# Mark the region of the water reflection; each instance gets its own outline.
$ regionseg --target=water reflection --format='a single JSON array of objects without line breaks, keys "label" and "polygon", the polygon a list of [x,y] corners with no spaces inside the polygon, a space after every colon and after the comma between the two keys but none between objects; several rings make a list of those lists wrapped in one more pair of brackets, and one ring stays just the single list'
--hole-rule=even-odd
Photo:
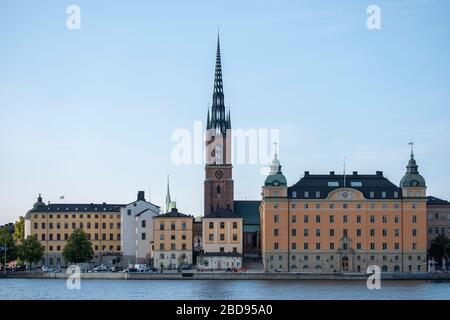
[{"label": "water reflection", "polygon": [[65,280],[47,279],[0,279],[0,287],[7,287],[8,291],[3,289],[1,299],[137,299],[156,300],[160,299],[217,300],[225,300],[230,299],[243,300],[254,299],[258,300],[287,299],[340,299],[365,300],[388,299],[392,300],[413,299],[450,299],[450,282],[400,281],[384,281],[380,290],[368,290],[365,281],[321,281],[305,280],[301,281],[265,280],[258,281],[254,280],[154,280],[82,280],[81,290],[67,290]]}]

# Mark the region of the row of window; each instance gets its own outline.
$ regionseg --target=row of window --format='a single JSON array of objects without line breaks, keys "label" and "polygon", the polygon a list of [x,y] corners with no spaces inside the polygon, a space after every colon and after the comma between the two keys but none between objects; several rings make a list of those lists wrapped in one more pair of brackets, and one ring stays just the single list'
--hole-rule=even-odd
[{"label": "row of window", "polygon": [[[170,225],[170,230],[176,230],[176,223],[172,222]],[[160,224],[159,230],[165,230],[165,224],[166,223],[162,222]],[[187,225],[186,223],[182,223],[181,226],[181,230],[185,230],[187,229]]]},{"label": "row of window", "polygon": [[[42,214],[41,217],[42,219],[46,219],[48,217],[49,219],[53,219],[54,217],[55,216],[53,214],[47,215],[49,214]],[[78,215],[73,214],[70,216],[74,219],[78,218],[83,219],[85,215],[81,214],[76,214]],[[69,214],[61,215],[57,214],[59,215],[55,215],[56,218],[59,219],[63,216],[65,220],[69,218]],[[96,219],[100,218],[98,214],[93,215],[90,214],[86,214],[86,218],[89,219],[92,217],[90,216],[94,216],[95,220]],[[120,219],[121,218],[120,214],[112,215],[112,214],[108,216],[110,217],[108,218],[113,219],[115,215],[116,219]],[[107,215],[101,215],[103,220],[107,218]],[[34,216],[37,220],[38,216],[39,215],[35,214]]]},{"label": "row of window", "polygon": [[[48,234],[48,240],[47,238],[45,233],[41,233],[41,238],[42,242],[47,240],[51,241],[55,240],[58,241],[62,240],[67,241],[69,237],[69,233],[62,234],[58,233],[54,235],[55,234]],[[101,233],[101,240],[111,240],[109,241],[117,240],[121,240],[121,238],[120,233],[116,234],[116,237],[113,236],[115,235],[111,233],[107,235],[107,234],[103,233],[102,235]],[[89,240],[100,240],[100,235],[97,233],[93,234],[87,233],[85,237]]]},{"label": "row of window", "polygon": [[[315,250],[317,251],[321,250],[321,243],[316,241],[315,246]],[[376,243],[370,243],[370,250],[373,251],[377,250],[376,245]],[[304,241],[303,246],[303,250],[309,250],[309,243]],[[332,243],[329,243],[329,250],[336,250],[334,242],[330,242]],[[389,250],[388,247],[388,243],[384,242],[386,243],[382,243],[382,250]],[[274,242],[273,250],[279,250],[279,244],[278,242]],[[297,243],[293,242],[291,244],[291,249],[293,250],[297,250]],[[358,242],[357,244],[356,242],[356,250],[362,250],[362,244]],[[398,242],[394,244],[394,250],[400,250],[400,242],[399,244]],[[343,242],[342,246],[342,250],[348,250],[348,244]],[[417,248],[417,243],[413,241],[412,246],[412,250],[416,250]]]},{"label": "row of window", "polygon": [[[176,236],[177,235],[174,234],[170,235],[170,240],[176,240]],[[160,240],[165,240],[165,236],[164,234],[160,234]],[[182,234],[181,236],[181,240],[186,240],[186,234]],[[145,240],[144,238],[143,240]]]},{"label": "row of window", "polygon": [[[332,255],[328,256],[330,257],[325,256],[316,255],[315,258],[316,261],[324,261],[328,262],[330,261],[334,261],[334,256]],[[298,261],[302,261],[302,256],[292,255],[291,257],[291,261],[297,261],[297,257],[299,258]],[[360,256],[362,255],[357,255],[356,258],[357,261],[360,261],[365,258]],[[304,255],[303,257],[303,261],[307,261],[309,260],[309,256],[308,255]],[[375,261],[375,256],[370,254],[369,259],[371,261]],[[395,255],[394,257],[394,261],[399,261],[400,259],[399,255]],[[385,255],[382,256],[382,261],[387,261],[388,259],[389,258]],[[270,261],[274,261],[274,255],[270,255],[269,258]],[[410,255],[408,257],[408,261],[412,261],[414,256]],[[283,256],[279,255],[277,260],[282,261],[283,260]],[[417,261],[422,261],[422,258],[419,254],[417,257]]]},{"label": "row of window", "polygon": [[[400,266],[396,265],[390,270],[387,265],[383,265],[381,268],[382,273],[383,272],[400,272]],[[304,270],[308,270],[310,269],[309,265],[304,264],[302,268]],[[322,270],[322,266],[321,265],[317,265],[313,268],[316,270]],[[296,266],[295,264],[290,266],[291,271],[297,269],[297,264]],[[416,271],[420,272],[421,270],[421,265],[417,265],[416,267]],[[408,271],[412,273],[413,267],[414,266],[410,265],[408,267]],[[357,272],[361,272],[361,265],[357,265],[357,269],[356,270]],[[335,270],[335,266],[334,265],[330,265],[330,270]],[[273,264],[269,267],[274,270],[274,265]],[[280,264],[279,269],[280,269],[284,268]]]},{"label": "row of window", "polygon": [[[48,222],[48,229],[53,229],[54,227],[57,229],[61,229],[62,224],[58,222],[59,223],[54,223],[50,222],[49,224]],[[72,229],[76,229],[78,227],[77,226],[76,222],[73,222],[70,224]],[[83,222],[79,222],[78,226],[80,229],[84,229],[85,224]],[[94,229],[99,229],[100,224],[98,222],[94,222],[96,223],[93,223]],[[69,225],[68,221],[63,223],[64,229],[69,229]],[[91,229],[92,223],[87,221],[86,225],[86,229]],[[46,229],[47,224],[43,221],[41,224],[41,229]],[[106,229],[108,224],[104,222],[101,224],[102,228],[102,229]],[[36,221],[34,224],[34,228],[35,230],[39,228],[39,225]],[[114,223],[109,223],[109,227],[110,229],[114,229]],[[116,223],[117,229],[121,229],[121,223]]]},{"label": "row of window", "polygon": [[[176,243],[171,243],[170,246],[170,250],[177,250],[177,248]],[[166,248],[166,247],[164,243],[160,243],[159,251],[160,250],[165,250]],[[186,250],[187,248],[187,247],[186,243],[182,243],[181,246],[181,250]]]},{"label": "row of window", "polygon": [[450,220],[450,213],[441,213],[435,212],[434,214],[430,213],[428,215],[428,220],[432,220],[434,218],[436,220],[441,219],[439,218],[444,219]]},{"label": "row of window", "polygon": [[[219,221],[219,225],[220,229],[225,229],[225,222],[221,221],[220,223]],[[233,229],[237,229],[238,227],[238,223],[235,221],[233,221],[232,226]],[[209,225],[209,229],[214,229],[214,222],[209,222],[208,227]]]},{"label": "row of window", "polygon": [[[444,227],[446,226],[441,227],[440,231],[438,226],[437,226],[435,227],[434,228],[434,233],[437,234],[444,234],[445,236],[446,230],[447,228],[447,233],[450,233],[450,227]],[[433,227],[429,227],[428,229],[428,233],[431,234],[433,233]]]},{"label": "row of window", "polygon": [[[221,241],[225,241],[225,234],[219,234],[219,240]],[[214,241],[214,234],[209,234],[208,236],[208,240],[210,241]],[[238,236],[237,234],[233,234],[232,237],[232,241],[238,241]]]},{"label": "row of window", "polygon": [[[50,252],[60,252],[62,251],[62,247],[59,245],[56,246],[50,245],[48,248]],[[96,244],[93,248],[95,252],[98,252],[99,250],[99,246],[97,245]],[[114,246],[112,245],[109,246],[109,251],[114,251]],[[107,250],[107,246],[105,245],[102,246],[102,251],[106,251]],[[119,245],[117,246],[116,247],[117,251],[119,251],[121,250],[121,246]],[[44,250],[45,252],[45,246],[43,246]]]},{"label": "row of window", "polygon": [[[315,208],[316,209],[323,209],[326,207],[321,203],[317,203],[313,205],[309,203],[303,203],[303,209]],[[395,204],[391,207],[390,207],[388,203],[382,203],[381,205],[381,209],[387,209],[391,208],[395,209],[400,209],[400,204],[398,203],[393,203]],[[328,204],[328,209],[340,209],[341,207],[336,206],[336,204],[332,203]],[[378,206],[374,203],[370,203],[369,206],[370,209],[376,209],[380,206]],[[360,203],[356,203],[354,207],[357,209],[363,209],[363,205]],[[348,203],[342,203],[342,209],[349,209],[350,207]],[[417,209],[418,205],[417,203],[412,203],[411,206],[412,209]],[[296,209],[297,207],[297,203],[291,203],[291,205],[290,205],[292,209]],[[278,202],[274,202],[274,208],[278,208],[279,207],[279,203]]]},{"label": "row of window", "polygon": [[[164,253],[160,253],[160,259],[170,258],[171,259],[176,259],[176,255],[175,253],[167,254],[167,257]],[[184,259],[188,258],[187,257],[184,253],[182,255],[181,253],[181,258]]]},{"label": "row of window", "polygon": [[[376,229],[371,228],[373,229],[370,229],[370,236],[372,237],[376,237]],[[309,230],[310,229],[307,228],[303,229],[303,236],[307,237],[308,235],[309,237]],[[329,236],[334,238],[335,234],[335,229],[329,229]],[[356,236],[361,238],[362,234],[362,229],[356,229]],[[395,237],[399,237],[400,235],[400,229],[395,228],[397,229],[394,229],[394,233]],[[296,235],[297,237],[297,229],[293,228],[292,230],[291,228],[291,236],[295,237]],[[386,229],[382,229],[382,236],[387,238],[388,234],[388,230]],[[321,236],[321,229],[317,228],[315,230],[315,235],[319,237]],[[342,233],[343,237],[348,237],[348,229],[343,229]],[[413,237],[417,237],[417,229],[413,228],[411,231]],[[274,236],[279,236],[279,230],[278,228],[274,228],[274,233],[273,231]]]},{"label": "row of window", "polygon": [[[360,224],[362,221],[362,216],[357,214],[356,219],[356,223]],[[370,223],[376,223],[376,216],[372,215],[369,218]],[[292,224],[297,222],[297,218],[296,214],[291,216],[291,220]],[[309,218],[308,214],[303,216],[303,220],[304,224],[309,222]],[[315,216],[315,220],[316,224],[321,222],[321,218],[320,214]],[[329,215],[329,223],[334,223],[335,221],[335,216],[333,215]],[[348,223],[349,219],[347,215],[343,215],[342,218],[343,223]],[[413,224],[417,223],[417,217],[418,216],[414,215],[411,217],[411,221]],[[384,224],[388,223],[388,217],[384,215],[381,218]],[[278,223],[279,221],[279,215],[274,215],[273,218],[274,223]],[[400,216],[394,216],[394,222],[399,224],[400,220]]]},{"label": "row of window", "polygon": [[[423,193],[421,191],[417,191],[415,192],[409,191],[408,193],[408,197],[422,197]],[[351,187],[362,187],[362,182],[353,181],[352,183],[351,181]],[[339,187],[339,183],[337,182],[331,181],[327,183],[329,187]],[[312,196],[309,191],[304,191],[303,196],[304,198],[308,198],[313,197]],[[321,198],[322,195],[320,191],[312,192],[315,196],[315,198]],[[386,191],[382,191],[381,194],[381,198],[387,198],[388,194]],[[369,194],[369,198],[375,198],[375,192],[370,190]],[[397,191],[392,192],[394,198],[399,198],[399,192]],[[297,192],[293,190],[292,194],[292,198],[297,198]]]}]

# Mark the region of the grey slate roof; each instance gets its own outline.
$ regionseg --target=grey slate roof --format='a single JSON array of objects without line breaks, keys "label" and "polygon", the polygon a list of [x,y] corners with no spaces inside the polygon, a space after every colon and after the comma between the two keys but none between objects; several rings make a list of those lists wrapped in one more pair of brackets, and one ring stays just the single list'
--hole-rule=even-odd
[{"label": "grey slate roof", "polygon": [[[397,186],[384,177],[382,172],[378,172],[374,175],[367,174],[363,175],[359,174],[356,172],[345,176],[345,186],[344,183],[344,175],[337,175],[333,173],[320,175],[314,175],[306,171],[304,177],[299,180],[296,184],[288,188],[288,194],[289,198],[306,199],[323,199],[327,198],[328,194],[334,190],[345,187],[355,189],[363,193],[364,197],[368,199],[400,199],[402,196],[401,188]],[[329,182],[333,182],[337,183],[336,186],[329,185]],[[382,192],[386,192],[386,198],[382,198]],[[374,192],[374,198],[370,197],[370,192]],[[296,197],[291,196],[294,191],[296,192]],[[309,193],[309,197],[305,197],[305,192]],[[320,192],[319,197],[316,197],[316,192]],[[396,191],[398,195],[397,198],[393,195]],[[361,183],[361,187],[357,184],[355,183]]]},{"label": "grey slate roof", "polygon": [[157,218],[174,217],[190,217],[194,218],[192,216],[179,212],[176,208],[172,208],[172,210],[170,212],[158,215],[153,217],[153,218]]},{"label": "grey slate roof", "polygon": [[428,206],[439,205],[450,205],[450,202],[446,200],[440,199],[432,196],[428,196],[427,199],[427,204]]},{"label": "grey slate roof", "polygon": [[120,208],[126,206],[122,204],[105,204],[107,203],[99,204],[67,204],[61,203],[63,204],[50,204],[46,205],[36,206],[28,212],[31,212],[64,212],[97,212],[95,211],[102,212],[120,212]]},{"label": "grey slate roof", "polygon": [[204,216],[204,218],[243,218],[237,213],[233,212],[230,210],[224,208],[220,208],[215,211],[214,212]]}]

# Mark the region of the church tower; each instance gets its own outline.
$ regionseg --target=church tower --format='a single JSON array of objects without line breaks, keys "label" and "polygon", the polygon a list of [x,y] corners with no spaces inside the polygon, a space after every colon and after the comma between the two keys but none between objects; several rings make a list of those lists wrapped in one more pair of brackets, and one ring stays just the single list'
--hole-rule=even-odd
[{"label": "church tower", "polygon": [[206,132],[206,159],[204,189],[204,215],[207,216],[221,207],[233,211],[234,189],[234,183],[232,179],[231,148],[231,118],[230,111],[226,112],[224,100],[220,45],[220,40],[218,35],[213,97],[211,112],[208,108]]}]

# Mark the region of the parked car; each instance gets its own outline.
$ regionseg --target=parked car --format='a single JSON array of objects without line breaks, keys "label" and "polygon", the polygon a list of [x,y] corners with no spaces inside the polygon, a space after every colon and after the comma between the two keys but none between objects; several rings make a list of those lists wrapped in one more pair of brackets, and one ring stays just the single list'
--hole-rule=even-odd
[{"label": "parked car", "polygon": [[20,272],[28,270],[26,269],[28,268],[24,265],[18,265],[20,266],[16,266],[13,270],[15,272]]},{"label": "parked car", "polygon": [[105,266],[102,265],[100,266],[95,267],[92,271],[95,272],[107,272],[108,270],[109,269]]},{"label": "parked car", "polygon": [[44,272],[53,272],[53,268],[49,266],[42,266],[41,270]]},{"label": "parked car", "polygon": [[189,270],[190,269],[190,265],[188,263],[184,263],[182,266],[182,269],[185,270]]},{"label": "parked car", "polygon": [[109,271],[112,272],[121,272],[122,270],[122,268],[120,267],[114,266],[110,268]]},{"label": "parked car", "polygon": [[276,269],[273,271],[278,272],[282,272],[282,270],[280,269]]},{"label": "parked car", "polygon": [[61,271],[61,267],[58,266],[52,269],[54,270],[51,272],[60,273]]}]

